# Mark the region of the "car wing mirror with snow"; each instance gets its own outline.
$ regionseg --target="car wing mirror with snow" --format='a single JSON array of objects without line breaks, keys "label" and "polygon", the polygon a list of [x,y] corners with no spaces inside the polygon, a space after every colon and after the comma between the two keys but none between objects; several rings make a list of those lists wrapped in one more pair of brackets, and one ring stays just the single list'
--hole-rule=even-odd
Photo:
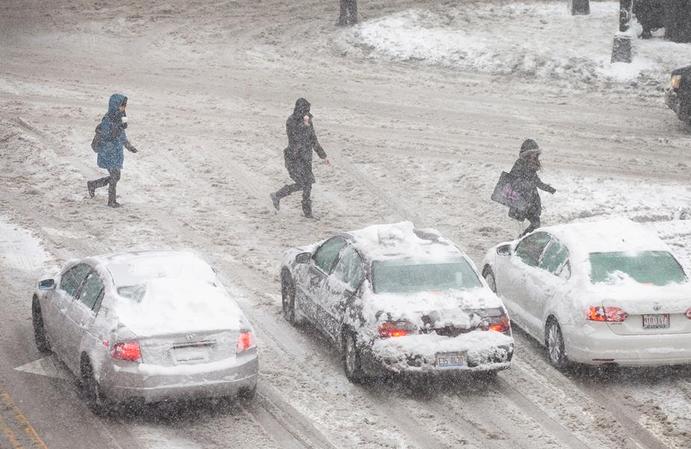
[{"label": "car wing mirror with snow", "polygon": [[312,255],[310,252],[304,252],[296,255],[295,260],[296,263],[301,264],[305,264],[310,262]]},{"label": "car wing mirror with snow", "polygon": [[38,289],[41,290],[51,290],[55,288],[56,284],[54,279],[45,279],[38,282]]},{"label": "car wing mirror with snow", "polygon": [[510,256],[512,253],[511,245],[509,244],[504,244],[497,247],[496,252],[498,255],[505,256]]}]

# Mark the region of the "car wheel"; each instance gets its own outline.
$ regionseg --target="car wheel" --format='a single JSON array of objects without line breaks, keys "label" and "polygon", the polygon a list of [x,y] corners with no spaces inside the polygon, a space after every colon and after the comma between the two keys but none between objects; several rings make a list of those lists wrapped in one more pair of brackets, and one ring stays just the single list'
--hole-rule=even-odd
[{"label": "car wheel", "polygon": [[492,269],[488,266],[483,270],[483,276],[485,279],[490,289],[495,293],[497,293],[496,282],[495,276]]},{"label": "car wheel", "polygon": [[32,302],[32,320],[34,332],[35,343],[37,348],[40,353],[46,354],[51,352],[51,346],[45,331],[41,308],[37,298],[34,298]]},{"label": "car wheel", "polygon": [[297,325],[295,310],[295,286],[290,274],[284,274],[282,277],[282,309],[284,318],[292,325]]},{"label": "car wheel", "polygon": [[344,331],[343,348],[344,354],[343,358],[344,368],[346,376],[350,382],[358,384],[363,383],[365,377],[362,370],[360,354],[357,346],[356,337],[354,333],[350,331]]},{"label": "car wheel", "polygon": [[558,322],[552,318],[547,323],[545,337],[550,363],[558,369],[563,369],[567,367],[569,363],[565,352],[563,336]]},{"label": "car wheel", "polygon": [[109,405],[95,377],[91,362],[86,358],[82,358],[81,371],[80,388],[83,396],[86,401],[89,408],[96,416],[103,416],[107,414],[109,410]]},{"label": "car wheel", "polygon": [[250,402],[251,401],[255,398],[257,389],[256,383],[253,387],[249,388],[245,388],[241,389],[238,393],[238,397],[240,401],[246,402]]}]

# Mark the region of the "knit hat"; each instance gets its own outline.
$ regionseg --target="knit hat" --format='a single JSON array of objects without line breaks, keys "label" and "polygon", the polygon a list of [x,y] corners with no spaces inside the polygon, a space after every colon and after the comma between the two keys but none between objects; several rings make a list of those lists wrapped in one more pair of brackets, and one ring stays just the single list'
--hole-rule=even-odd
[{"label": "knit hat", "polygon": [[533,153],[541,154],[541,151],[536,141],[532,139],[526,139],[522,144],[520,149],[519,156],[524,156]]}]

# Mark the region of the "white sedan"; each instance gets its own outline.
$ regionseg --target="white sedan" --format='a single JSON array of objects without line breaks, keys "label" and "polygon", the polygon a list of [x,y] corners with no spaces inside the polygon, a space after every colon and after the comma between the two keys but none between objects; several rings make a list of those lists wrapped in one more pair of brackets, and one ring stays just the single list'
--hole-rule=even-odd
[{"label": "white sedan", "polygon": [[250,397],[255,393],[258,364],[253,328],[207,262],[192,254],[180,252],[137,252],[94,257],[72,261],[57,275],[40,281],[32,300],[32,315],[36,344],[40,352],[54,352],[79,379],[90,407],[97,413],[107,412],[113,403],[129,401],[154,402],[169,399],[240,395]]},{"label": "white sedan", "polygon": [[521,239],[495,246],[486,254],[482,272],[489,286],[502,297],[514,323],[547,347],[551,364],[563,369],[571,362],[593,365],[610,365],[633,366],[691,364],[691,285],[682,267],[665,243],[645,227],[627,220],[618,220],[563,225],[541,228]]}]

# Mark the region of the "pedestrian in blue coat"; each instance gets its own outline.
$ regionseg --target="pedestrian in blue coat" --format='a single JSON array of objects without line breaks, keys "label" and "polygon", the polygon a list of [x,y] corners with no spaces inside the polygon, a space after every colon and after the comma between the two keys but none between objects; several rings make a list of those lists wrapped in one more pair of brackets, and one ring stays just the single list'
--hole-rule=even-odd
[{"label": "pedestrian in blue coat", "polygon": [[121,206],[116,200],[116,185],[120,179],[124,158],[123,147],[136,154],[137,150],[128,140],[126,135],[127,121],[126,111],[127,97],[117,93],[110,96],[108,111],[104,116],[98,128],[96,137],[97,163],[98,167],[108,170],[109,176],[87,182],[87,189],[90,197],[94,198],[96,188],[108,185],[108,206],[116,208]]}]

